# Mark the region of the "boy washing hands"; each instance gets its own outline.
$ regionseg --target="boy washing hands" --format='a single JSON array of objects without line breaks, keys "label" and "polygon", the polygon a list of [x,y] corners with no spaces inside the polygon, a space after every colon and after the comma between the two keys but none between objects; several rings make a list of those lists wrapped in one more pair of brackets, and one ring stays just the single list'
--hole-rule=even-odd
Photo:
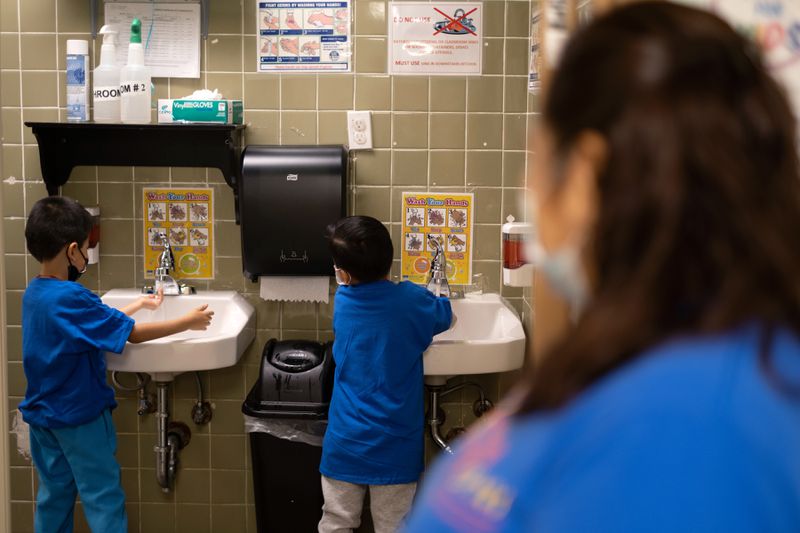
[{"label": "boy washing hands", "polygon": [[214,313],[204,305],[180,317],[164,321],[138,324],[129,316],[141,309],[157,309],[162,301],[163,294],[144,296],[119,311],[107,306],[92,292],[75,282],[86,270],[92,218],[77,201],[52,195],[36,202],[28,217],[25,234],[28,251],[41,265],[40,274],[29,282],[22,301],[23,366],[27,382],[25,397],[19,408],[30,427],[31,454],[39,477],[35,522],[35,532],[72,531],[75,496],[80,494],[88,524],[94,532],[127,532],[124,494],[120,482],[120,468],[115,457],[117,439],[110,411],[116,407],[113,391],[106,382],[105,352],[122,353],[126,342],[139,343],[184,331],[207,329]]}]

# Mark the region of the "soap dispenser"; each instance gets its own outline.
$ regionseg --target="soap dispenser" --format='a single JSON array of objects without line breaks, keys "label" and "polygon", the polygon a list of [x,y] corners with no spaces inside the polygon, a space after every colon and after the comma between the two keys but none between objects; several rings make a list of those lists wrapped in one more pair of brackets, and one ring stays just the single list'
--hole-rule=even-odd
[{"label": "soap dispenser", "polygon": [[519,287],[527,287],[532,285],[533,266],[524,255],[525,241],[530,238],[532,229],[530,224],[515,221],[513,215],[508,215],[506,223],[502,225],[503,274],[503,283],[508,286]]},{"label": "soap dispenser", "polygon": [[132,124],[147,124],[151,122],[151,79],[149,70],[144,64],[144,49],[141,43],[141,21],[135,17],[132,22],[127,64],[120,71],[120,98],[121,122]]},{"label": "soap dispenser", "polygon": [[116,42],[117,32],[112,25],[104,25],[98,33],[103,37],[99,66],[94,71],[93,101],[95,122],[108,123],[120,123],[120,69],[116,64]]}]

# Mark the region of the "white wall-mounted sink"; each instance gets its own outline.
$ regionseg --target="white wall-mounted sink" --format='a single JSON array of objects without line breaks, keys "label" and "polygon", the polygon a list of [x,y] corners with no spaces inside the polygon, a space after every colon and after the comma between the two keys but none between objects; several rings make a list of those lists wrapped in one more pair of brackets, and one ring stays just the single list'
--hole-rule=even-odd
[{"label": "white wall-mounted sink", "polygon": [[[203,304],[208,304],[215,314],[209,328],[204,331],[187,331],[166,337],[138,344],[127,343],[122,354],[106,353],[107,369],[115,371],[150,373],[156,381],[169,381],[177,374],[189,371],[211,370],[235,365],[255,336],[255,309],[236,291],[200,291],[194,295],[165,296],[161,305],[156,311],[140,310],[132,316],[138,322],[150,322],[176,318]],[[111,307],[120,308],[143,296],[139,289],[112,289],[102,296],[102,301]]]},{"label": "white wall-mounted sink", "polygon": [[437,376],[445,378],[456,375],[492,373],[509,371],[521,368],[525,357],[525,336],[522,324],[516,311],[499,294],[468,295],[462,299],[451,300],[453,312],[458,320],[453,328],[434,337],[433,343],[423,355],[424,373],[428,381]]}]

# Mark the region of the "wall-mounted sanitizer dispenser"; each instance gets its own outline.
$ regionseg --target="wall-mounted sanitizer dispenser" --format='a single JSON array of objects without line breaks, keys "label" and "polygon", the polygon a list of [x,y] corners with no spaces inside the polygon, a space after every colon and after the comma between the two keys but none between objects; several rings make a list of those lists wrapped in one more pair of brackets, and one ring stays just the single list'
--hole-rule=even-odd
[{"label": "wall-mounted sanitizer dispenser", "polygon": [[501,226],[502,238],[503,262],[503,283],[508,286],[517,287],[528,287],[532,285],[533,271],[533,266],[524,255],[525,241],[531,237],[531,224],[516,222],[513,216],[509,215],[505,224]]},{"label": "wall-mounted sanitizer dispenser", "polygon": [[272,146],[250,145],[245,148],[242,158],[242,176],[239,185],[239,203],[244,275],[255,282],[260,276],[333,276],[333,265],[325,235],[326,227],[346,215],[347,150],[342,146]]}]

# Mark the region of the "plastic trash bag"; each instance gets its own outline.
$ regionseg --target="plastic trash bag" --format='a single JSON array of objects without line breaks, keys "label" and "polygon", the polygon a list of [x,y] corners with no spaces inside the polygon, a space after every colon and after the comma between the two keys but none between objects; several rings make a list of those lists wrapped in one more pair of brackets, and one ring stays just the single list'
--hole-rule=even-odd
[{"label": "plastic trash bag", "polygon": [[31,460],[29,425],[23,420],[21,412],[18,409],[11,412],[11,428],[10,433],[15,436],[17,445],[17,450],[20,455],[27,460]]},{"label": "plastic trash bag", "polygon": [[314,446],[321,447],[323,439],[327,426],[327,420],[280,419],[274,418],[260,418],[244,415],[245,433],[251,433],[256,432],[269,434],[275,437],[287,440],[299,442]]}]

